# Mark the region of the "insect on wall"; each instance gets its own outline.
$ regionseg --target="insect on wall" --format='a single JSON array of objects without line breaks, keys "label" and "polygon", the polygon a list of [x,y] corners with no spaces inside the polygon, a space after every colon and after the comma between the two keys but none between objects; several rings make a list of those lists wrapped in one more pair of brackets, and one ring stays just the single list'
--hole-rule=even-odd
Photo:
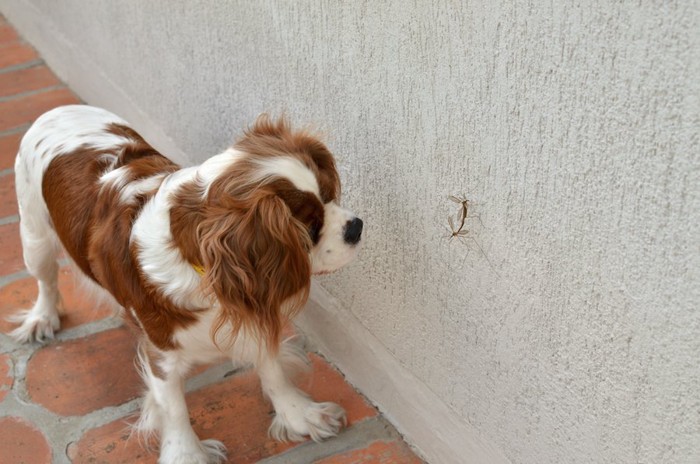
[{"label": "insect on wall", "polygon": [[456,239],[467,246],[470,241],[478,248],[480,252],[489,264],[492,270],[498,275],[492,263],[483,249],[481,245],[465,226],[468,220],[473,218],[478,220],[480,225],[484,227],[479,214],[474,214],[470,215],[469,209],[471,202],[463,196],[450,195],[446,198],[459,205],[459,209],[456,215],[456,222],[452,216],[448,216],[448,222],[450,235],[448,236],[449,240]]}]

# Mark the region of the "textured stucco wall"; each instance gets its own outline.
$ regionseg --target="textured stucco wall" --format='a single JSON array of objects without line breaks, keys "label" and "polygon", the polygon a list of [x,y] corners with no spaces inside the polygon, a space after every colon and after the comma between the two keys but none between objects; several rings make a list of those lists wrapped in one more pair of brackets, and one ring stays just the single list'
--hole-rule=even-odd
[{"label": "textured stucco wall", "polygon": [[[697,1],[420,2],[359,0],[351,2],[226,2],[1,0],[10,17],[25,25],[38,15],[49,18],[63,43],[71,44],[107,76],[195,162],[225,146],[258,112],[286,110],[296,121],[317,123],[329,133],[329,144],[339,157],[346,204],[361,213],[366,223],[366,246],[358,263],[320,282],[408,369],[514,463],[700,463],[700,7]],[[480,219],[468,219],[469,240],[448,241],[446,217],[458,208],[445,197],[450,194],[467,195]],[[65,68],[62,73],[79,91],[92,76],[74,76]],[[93,90],[90,102],[108,102],[119,112],[119,103]]]}]

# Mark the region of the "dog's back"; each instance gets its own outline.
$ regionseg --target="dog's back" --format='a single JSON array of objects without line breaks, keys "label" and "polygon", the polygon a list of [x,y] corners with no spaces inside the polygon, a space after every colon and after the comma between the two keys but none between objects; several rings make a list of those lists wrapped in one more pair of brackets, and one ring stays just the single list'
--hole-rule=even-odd
[{"label": "dog's back", "polygon": [[[113,295],[117,295],[111,275],[124,276],[124,262],[130,260],[129,241],[131,223],[147,199],[154,194],[165,175],[178,169],[177,165],[159,154],[119,117],[103,109],[81,105],[58,107],[42,115],[30,128],[22,139],[15,165],[17,195],[21,219],[20,226],[26,264],[31,273],[40,277],[38,282],[53,282],[57,270],[56,255],[62,248],[83,274]],[[52,308],[61,303],[57,289],[50,288],[42,292],[36,308],[46,307],[46,313],[51,315],[49,324],[37,314],[37,321],[25,321],[13,334],[20,340],[49,337],[59,325]],[[119,269],[107,269],[112,264]],[[128,302],[118,301],[123,306]],[[142,178],[149,181],[138,182]]]}]

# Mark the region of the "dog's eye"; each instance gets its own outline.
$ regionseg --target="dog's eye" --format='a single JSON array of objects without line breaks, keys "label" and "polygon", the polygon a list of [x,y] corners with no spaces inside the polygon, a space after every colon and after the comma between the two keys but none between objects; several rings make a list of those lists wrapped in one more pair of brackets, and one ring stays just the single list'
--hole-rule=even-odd
[{"label": "dog's eye", "polygon": [[320,238],[320,230],[321,228],[319,224],[315,223],[310,227],[309,232],[310,238],[311,238],[314,245],[318,243]]}]

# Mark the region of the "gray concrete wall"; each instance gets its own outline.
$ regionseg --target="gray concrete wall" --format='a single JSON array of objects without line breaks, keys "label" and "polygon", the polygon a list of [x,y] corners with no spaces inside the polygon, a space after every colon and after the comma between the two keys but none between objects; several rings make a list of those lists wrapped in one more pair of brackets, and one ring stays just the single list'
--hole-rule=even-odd
[{"label": "gray concrete wall", "polygon": [[[700,459],[700,17],[698,1],[419,2],[358,0],[351,2],[229,2],[1,0],[2,9],[76,91],[91,103],[104,105],[131,120],[180,161],[197,162],[225,147],[260,111],[287,111],[295,121],[316,123],[329,134],[329,144],[339,158],[345,202],[366,220],[366,246],[359,262],[319,283],[413,379],[447,407],[445,421],[458,419],[479,439],[518,463],[698,463]],[[447,240],[447,217],[458,210],[446,197],[454,193],[473,201],[465,240]],[[354,379],[361,388],[381,380],[381,369],[368,380],[355,365]],[[431,459],[445,461],[419,433],[415,442]],[[468,455],[454,455],[454,462],[469,462]],[[400,424],[410,433],[414,424]]]}]

